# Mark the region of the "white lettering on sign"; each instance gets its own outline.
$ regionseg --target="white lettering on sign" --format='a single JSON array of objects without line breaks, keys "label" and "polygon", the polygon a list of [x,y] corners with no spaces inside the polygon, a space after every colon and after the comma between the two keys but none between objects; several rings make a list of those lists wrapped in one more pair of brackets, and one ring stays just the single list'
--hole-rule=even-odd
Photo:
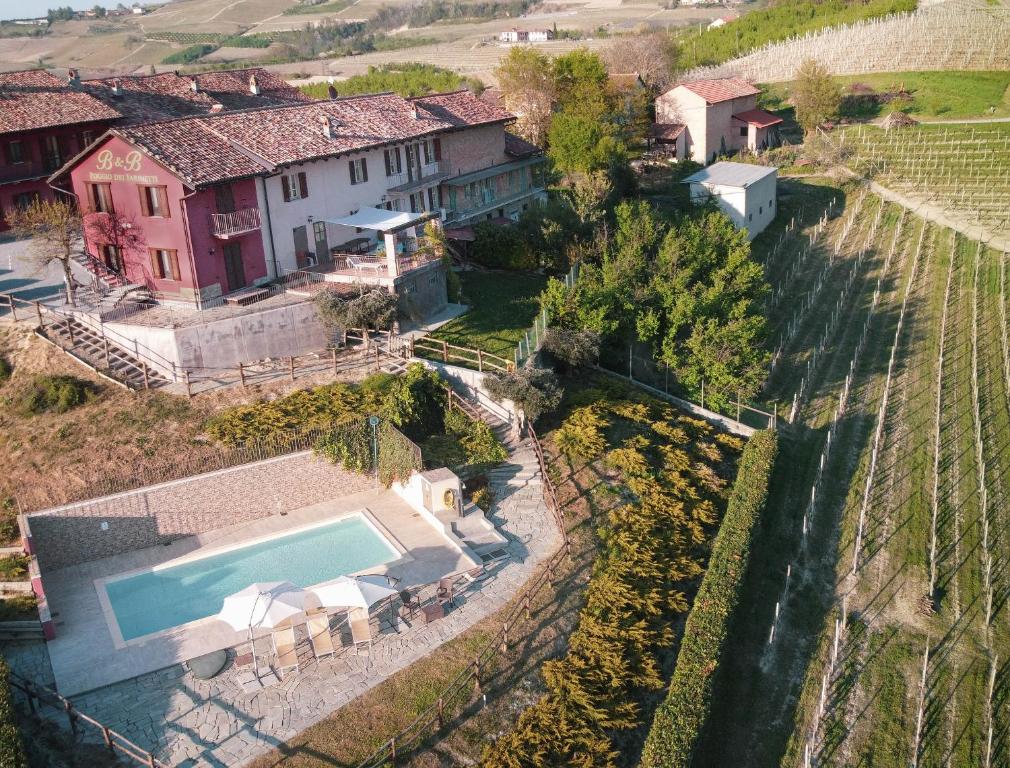
[{"label": "white lettering on sign", "polygon": [[160,179],[156,176],[150,176],[129,174],[96,173],[92,171],[89,175],[89,181],[96,183],[123,182],[128,182],[143,185],[157,185]]},{"label": "white lettering on sign", "polygon": [[109,149],[105,149],[97,155],[97,169],[103,171],[107,171],[115,169],[121,169],[128,172],[132,172],[139,171],[141,167],[142,156],[139,151],[131,151],[126,156],[116,155]]}]

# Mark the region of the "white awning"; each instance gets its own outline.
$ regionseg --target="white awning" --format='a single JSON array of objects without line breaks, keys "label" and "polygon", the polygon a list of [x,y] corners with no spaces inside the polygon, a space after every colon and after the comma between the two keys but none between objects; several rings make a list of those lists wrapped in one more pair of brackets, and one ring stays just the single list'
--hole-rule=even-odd
[{"label": "white awning", "polygon": [[340,225],[383,232],[395,232],[424,222],[437,216],[432,212],[413,213],[387,210],[383,208],[363,207],[353,214],[339,218],[325,220],[330,223]]}]

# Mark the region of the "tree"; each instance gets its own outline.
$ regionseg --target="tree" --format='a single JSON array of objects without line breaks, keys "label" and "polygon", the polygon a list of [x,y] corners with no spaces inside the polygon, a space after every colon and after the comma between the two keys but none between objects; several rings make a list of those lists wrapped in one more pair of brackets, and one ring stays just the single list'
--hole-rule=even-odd
[{"label": "tree", "polygon": [[603,204],[611,193],[613,187],[606,173],[600,171],[573,174],[568,190],[568,200],[583,230],[595,226],[602,217],[604,212]]},{"label": "tree", "polygon": [[506,108],[517,116],[516,131],[525,139],[539,146],[544,145],[556,96],[555,80],[549,58],[531,46],[518,46],[511,49],[508,56],[504,57],[495,71],[501,93],[502,101]]},{"label": "tree", "polygon": [[543,348],[562,366],[562,373],[574,373],[581,369],[595,364],[599,358],[600,344],[600,339],[598,334],[590,330],[575,330],[562,327],[550,327],[544,337]]},{"label": "tree", "polygon": [[815,60],[807,59],[801,65],[797,72],[796,82],[792,90],[792,100],[795,107],[797,121],[807,134],[811,133],[820,125],[836,117],[841,104],[842,94],[840,85],[834,81],[827,69]]},{"label": "tree", "polygon": [[553,75],[557,92],[557,101],[560,108],[567,111],[599,116],[610,111],[607,101],[607,70],[601,58],[584,48],[579,48],[553,59]]},{"label": "tree", "polygon": [[675,45],[671,36],[663,32],[652,32],[647,34],[631,35],[622,35],[618,41],[603,51],[603,58],[610,73],[637,73],[650,91],[654,94],[660,94],[672,81],[675,56]]},{"label": "tree", "polygon": [[68,303],[75,307],[74,282],[71,265],[75,255],[81,252],[82,219],[79,211],[73,203],[61,197],[51,200],[36,199],[25,207],[15,207],[5,213],[6,220],[15,238],[31,239],[27,252],[40,273],[54,262],[59,263],[62,268]]},{"label": "tree", "polygon": [[376,288],[363,292],[357,297],[348,297],[335,288],[325,288],[315,294],[314,299],[318,316],[325,327],[331,330],[341,330],[351,328],[361,328],[365,330],[365,349],[370,347],[369,330],[388,329],[395,319],[397,308],[396,296],[383,288]]},{"label": "tree", "polygon": [[96,18],[104,18],[107,14],[107,10],[103,6],[99,5],[95,5],[92,10]]},{"label": "tree", "polygon": [[560,403],[563,391],[559,386],[554,372],[548,369],[525,366],[513,372],[488,373],[484,379],[484,385],[489,395],[498,400],[507,399],[515,403],[530,422],[534,422],[544,413],[554,410]]},{"label": "tree", "polygon": [[593,115],[581,110],[571,111],[565,110],[553,116],[548,134],[548,154],[557,169],[565,173],[590,173],[594,171],[609,170],[615,166],[626,163],[626,149],[616,134],[614,127],[601,115]]}]

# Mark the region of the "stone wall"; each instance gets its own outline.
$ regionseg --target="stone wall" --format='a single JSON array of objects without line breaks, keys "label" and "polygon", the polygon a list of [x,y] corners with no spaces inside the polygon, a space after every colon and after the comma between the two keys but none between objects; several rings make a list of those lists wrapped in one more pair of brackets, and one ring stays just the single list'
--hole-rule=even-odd
[{"label": "stone wall", "polygon": [[41,568],[46,571],[161,544],[183,537],[300,508],[368,489],[374,484],[368,476],[351,473],[314,456],[310,451],[293,454],[43,511],[29,515],[33,541]]}]

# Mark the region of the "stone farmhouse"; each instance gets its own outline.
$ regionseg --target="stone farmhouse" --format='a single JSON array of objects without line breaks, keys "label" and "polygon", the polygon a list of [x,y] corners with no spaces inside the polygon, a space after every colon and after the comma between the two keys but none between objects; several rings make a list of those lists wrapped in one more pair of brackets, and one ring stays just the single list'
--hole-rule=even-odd
[{"label": "stone farmhouse", "polygon": [[744,150],[758,152],[778,144],[777,126],[783,119],[757,108],[757,100],[760,90],[744,80],[736,78],[723,78],[680,83],[658,97],[655,106],[656,118],[651,137],[656,144],[664,148],[678,160],[688,158],[704,164],[712,162],[718,157]]},{"label": "stone farmhouse", "polygon": [[43,70],[0,73],[0,232],[6,229],[2,211],[27,204],[36,197],[51,198],[54,193],[46,179],[72,157],[85,150],[110,127],[190,115],[207,114],[236,109],[310,101],[307,96],[264,69],[251,69],[188,75],[165,73],[159,75],[82,80],[74,69],[63,79]]}]

